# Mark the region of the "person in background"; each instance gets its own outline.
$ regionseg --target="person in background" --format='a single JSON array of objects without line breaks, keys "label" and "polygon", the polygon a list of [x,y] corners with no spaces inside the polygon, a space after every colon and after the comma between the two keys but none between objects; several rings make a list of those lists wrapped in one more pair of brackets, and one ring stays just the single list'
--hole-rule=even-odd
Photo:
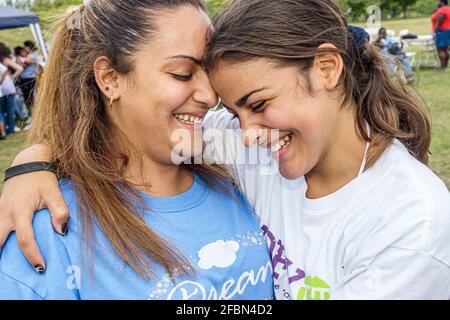
[{"label": "person in background", "polygon": [[432,19],[433,32],[435,33],[435,40],[438,53],[440,61],[440,65],[439,70],[444,70],[448,67],[449,55],[448,51],[450,44],[450,8],[448,5],[448,0],[439,0],[438,8],[436,12],[433,14]]},{"label": "person in background", "polygon": [[26,55],[25,60],[25,64],[24,70],[20,76],[20,81],[19,83],[24,95],[25,103],[28,109],[28,111],[31,115],[31,109],[34,102],[34,91],[36,83],[36,79],[38,68],[38,58],[35,52],[35,44],[29,40],[24,42],[24,47]]},{"label": "person in background", "polygon": [[[15,115],[16,111],[16,93],[15,80],[17,79],[24,69],[18,64],[14,62],[11,56],[11,50],[2,43],[0,43],[0,62],[4,65],[9,69],[7,72],[1,88],[2,93],[3,97],[3,104],[0,110],[4,114],[6,129],[6,134],[10,134],[15,133],[20,131],[20,129],[16,127]],[[9,72],[10,69],[14,72],[11,75]]]},{"label": "person in background", "polygon": [[26,58],[27,54],[26,53],[25,48],[21,47],[22,46],[18,46],[14,49],[14,53],[16,58],[16,63],[17,63],[23,67],[27,66],[26,65]]},{"label": "person in background", "polygon": [[[28,112],[25,106],[25,101],[23,92],[19,85],[16,85],[16,92],[17,90],[16,99],[16,115],[20,120],[25,122],[26,126],[21,131],[28,131],[31,127],[31,122],[29,121],[29,117]],[[18,46],[14,49],[15,61],[16,63],[24,68],[26,67],[25,63],[27,55],[25,48],[21,47],[22,46]]]},{"label": "person in background", "polygon": [[[0,111],[3,104],[4,98],[2,92],[2,85],[6,76],[7,70],[7,69],[4,65],[0,63]],[[1,111],[0,113],[0,140],[5,140],[6,138],[6,134],[3,116]]]},{"label": "person in background", "polygon": [[381,50],[381,54],[390,71],[393,73],[395,73],[398,67],[399,63],[402,65],[404,74],[409,84],[411,82],[414,75],[413,69],[403,49],[403,43],[397,41],[391,37],[388,37],[386,28],[380,28],[378,37],[374,44],[376,46]]}]

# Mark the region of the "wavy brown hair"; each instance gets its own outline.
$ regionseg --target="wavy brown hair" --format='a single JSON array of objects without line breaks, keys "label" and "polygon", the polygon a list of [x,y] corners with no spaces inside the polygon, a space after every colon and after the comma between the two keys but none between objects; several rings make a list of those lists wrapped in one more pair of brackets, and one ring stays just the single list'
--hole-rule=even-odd
[{"label": "wavy brown hair", "polygon": [[[95,81],[93,66],[97,57],[106,56],[111,62],[116,71],[125,76],[133,70],[133,55],[153,37],[158,36],[154,21],[158,12],[174,10],[179,6],[190,5],[205,10],[202,0],[129,0],[125,1],[91,0],[87,6],[82,5],[69,12],[55,24],[52,48],[46,68],[38,84],[37,99],[33,115],[33,125],[28,144],[43,143],[52,147],[59,177],[70,179],[76,191],[84,235],[88,244],[92,244],[93,232],[93,225],[97,224],[107,237],[115,250],[131,267],[145,277],[154,275],[152,265],[159,264],[172,276],[181,273],[189,273],[190,265],[187,259],[149,227],[143,219],[139,195],[126,179],[125,172],[131,152],[108,117],[101,92]],[[213,188],[222,191],[226,190],[231,180],[223,168],[216,166],[195,165],[186,167]]]},{"label": "wavy brown hair", "polygon": [[[340,54],[345,64],[339,83],[343,99],[343,107],[354,101],[357,105],[356,116],[356,127],[364,139],[372,142],[369,154],[368,166],[373,165],[394,139],[399,139],[408,149],[411,154],[423,163],[427,164],[431,139],[431,125],[429,116],[414,93],[399,79],[390,77],[378,50],[374,46],[367,43],[363,48],[357,48],[350,32],[344,15],[334,1],[328,0],[238,0],[230,2],[215,22],[215,32],[208,46],[206,64],[209,69],[214,68],[220,60],[243,62],[255,59],[264,59],[274,62],[279,66],[297,66],[312,94],[312,90],[308,72],[312,66],[314,59],[318,54],[336,52]],[[337,49],[317,49],[324,43],[333,44]],[[370,140],[366,126],[367,121],[373,134]]]}]

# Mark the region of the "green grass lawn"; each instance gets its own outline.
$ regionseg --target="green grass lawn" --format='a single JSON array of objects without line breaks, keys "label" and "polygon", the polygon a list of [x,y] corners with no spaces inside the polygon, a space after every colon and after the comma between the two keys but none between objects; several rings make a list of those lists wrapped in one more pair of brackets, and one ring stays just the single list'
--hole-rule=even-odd
[{"label": "green grass lawn", "polygon": [[4,30],[0,30],[0,42],[3,42],[7,46],[13,50],[15,47],[19,46],[23,46],[23,42],[27,40],[35,40],[29,27],[25,28],[11,29]]},{"label": "green grass lawn", "polygon": [[[399,31],[404,29],[408,29],[411,34],[423,35],[432,33],[431,18],[425,17],[426,18],[403,19],[381,21],[381,27],[385,27],[387,29],[394,30],[398,36]],[[354,24],[363,27],[367,26],[363,23],[359,23],[354,23]]]},{"label": "green grass lawn", "polygon": [[0,183],[0,193],[3,186],[4,170],[9,167],[16,154],[20,151],[24,143],[25,138],[25,134],[19,133],[20,134],[9,135],[5,141],[0,141],[0,178],[1,176]]}]

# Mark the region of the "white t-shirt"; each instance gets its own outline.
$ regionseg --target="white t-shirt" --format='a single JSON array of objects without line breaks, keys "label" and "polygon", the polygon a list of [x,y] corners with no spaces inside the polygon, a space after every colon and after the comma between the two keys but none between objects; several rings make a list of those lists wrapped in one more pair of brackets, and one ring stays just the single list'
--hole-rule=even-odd
[{"label": "white t-shirt", "polygon": [[[0,64],[0,78],[3,74],[3,73],[7,72],[7,67],[5,66],[1,63]],[[3,84],[0,83],[0,97],[3,97],[3,91],[2,93]]]},{"label": "white t-shirt", "polygon": [[[399,141],[395,141],[374,166],[333,194],[316,200],[306,199],[307,186],[304,178],[288,181],[279,174],[277,162],[271,158],[268,150],[258,148],[246,149],[237,133],[234,139],[224,139],[208,146],[210,152],[226,144],[225,152],[216,152],[213,159],[231,161],[230,170],[259,217],[267,238],[272,256],[277,299],[450,299],[450,195],[446,186],[429,168],[417,161]],[[221,130],[228,128],[238,129],[239,125],[227,111],[210,113],[205,121],[205,129],[214,128]],[[259,158],[260,165],[244,164],[243,158],[253,159],[256,153]]]},{"label": "white t-shirt", "polygon": [[6,77],[1,87],[1,89],[3,96],[12,95],[16,94],[16,90],[14,82],[10,76],[11,75],[6,75]]}]

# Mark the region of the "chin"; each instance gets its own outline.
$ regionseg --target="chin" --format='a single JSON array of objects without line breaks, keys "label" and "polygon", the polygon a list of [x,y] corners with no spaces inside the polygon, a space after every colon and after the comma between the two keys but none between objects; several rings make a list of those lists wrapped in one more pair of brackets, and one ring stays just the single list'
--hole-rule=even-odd
[{"label": "chin", "polygon": [[308,171],[305,169],[300,165],[296,165],[292,163],[280,163],[279,168],[279,172],[285,179],[290,180],[295,180],[300,178],[304,176]]},{"label": "chin", "polygon": [[171,152],[171,158],[173,163],[179,165],[182,163],[189,163],[192,158],[197,158],[202,156],[203,152],[203,140],[201,139],[194,138],[188,141],[183,140],[173,145]]}]

